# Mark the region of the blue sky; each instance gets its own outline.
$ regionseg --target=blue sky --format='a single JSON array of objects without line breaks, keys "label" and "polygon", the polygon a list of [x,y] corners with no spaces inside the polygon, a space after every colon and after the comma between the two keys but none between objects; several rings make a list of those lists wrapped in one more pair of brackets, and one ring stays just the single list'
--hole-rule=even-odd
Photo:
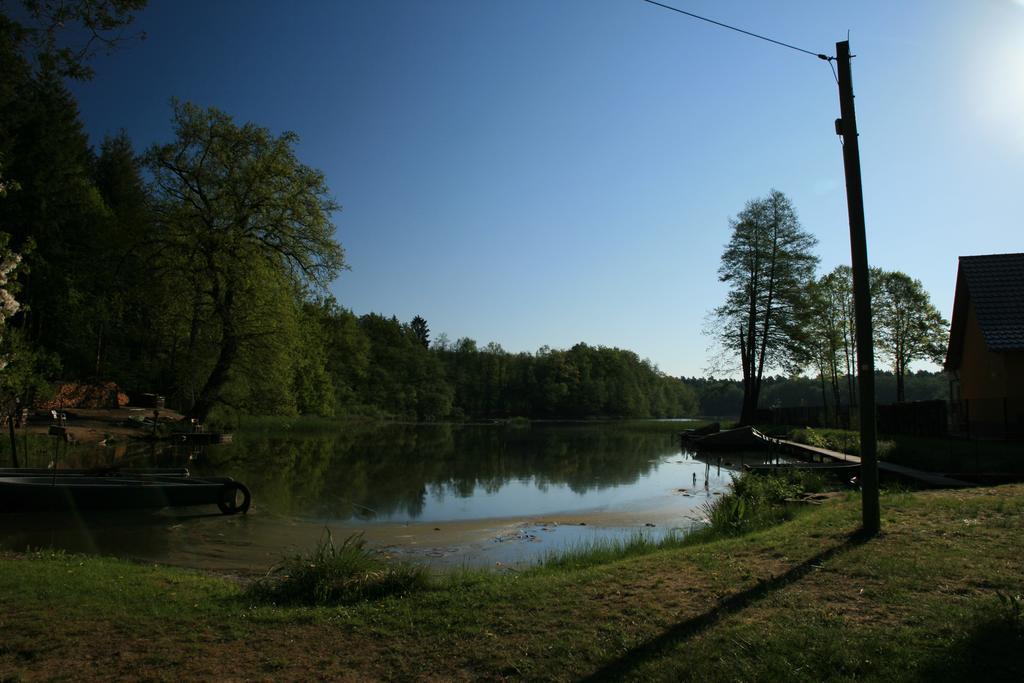
[{"label": "blue sky", "polygon": [[[300,134],[299,158],[322,171],[342,209],[335,222],[351,268],[331,286],[339,302],[355,311],[426,317],[433,333],[500,343],[511,352],[586,343],[630,348],[671,374],[702,374],[709,360],[704,314],[724,299],[716,268],[731,218],[750,200],[776,188],[791,196],[805,228],[818,237],[823,272],[850,259],[840,141],[833,132],[839,104],[832,74],[825,62],[633,0],[373,0],[299,3],[153,0],[135,21],[148,39],[95,61],[96,79],[72,86],[93,143],[124,127],[139,149],[170,139],[170,97],[223,109],[239,120]],[[834,53],[834,45],[851,31],[870,261],[920,278],[946,317],[950,316],[958,255],[1020,251],[1024,167],[1024,6],[1014,0],[933,0],[853,3],[675,0],[670,4],[819,52]]]}]

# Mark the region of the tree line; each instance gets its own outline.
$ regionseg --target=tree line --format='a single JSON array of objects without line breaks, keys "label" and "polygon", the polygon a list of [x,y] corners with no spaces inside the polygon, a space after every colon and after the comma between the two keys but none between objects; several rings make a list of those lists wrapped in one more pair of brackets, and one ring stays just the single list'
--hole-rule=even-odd
[{"label": "tree line", "polygon": [[64,3],[23,3],[18,13],[0,12],[0,234],[0,296],[4,368],[0,388],[6,401],[26,403],[46,392],[49,379],[112,380],[126,390],[164,394],[169,404],[202,421],[219,412],[334,415],[365,414],[424,420],[489,417],[661,417],[691,414],[698,408],[692,391],[629,351],[580,344],[569,349],[512,354],[493,344],[480,348],[470,339],[430,343],[427,322],[419,317],[406,323],[379,314],[355,315],[328,296],[326,286],[347,267],[344,250],[335,237],[334,215],[339,209],[321,172],[302,163],[296,154],[297,136],[234,120],[228,113],[187,102],[171,101],[172,137],[139,153],[124,131],[91,148],[66,80],[90,78],[89,59],[97,46],[114,47],[144,0],[81,1]]},{"label": "tree line", "polygon": [[[830,423],[837,424],[836,409],[857,404],[856,393],[851,399],[848,383],[842,382],[838,396],[834,396],[830,388],[823,394],[819,377],[804,375],[774,375],[764,377],[759,402],[761,408],[805,406],[825,406]],[[710,377],[682,377],[683,382],[695,391],[699,408],[699,415],[713,417],[735,417],[740,415],[743,403],[743,387],[742,380]],[[949,380],[943,373],[920,370],[906,373],[904,380],[905,401],[946,400],[949,395]],[[897,394],[897,379],[894,373],[878,369],[875,374],[876,401],[881,404],[896,402]]]},{"label": "tree line", "polygon": [[580,343],[565,351],[543,347],[534,353],[510,353],[494,342],[483,346],[465,337],[452,342],[443,334],[431,342],[428,322],[419,316],[406,323],[376,313],[357,316],[330,298],[304,302],[302,327],[318,355],[307,355],[301,372],[295,374],[294,406],[251,406],[258,412],[294,411],[326,415],[377,415],[422,420],[524,417],[541,419],[610,417],[655,418],[688,416],[697,413],[698,405],[694,391],[677,378],[667,376],[631,351]]},{"label": "tree line", "polygon": [[[742,379],[741,423],[750,423],[761,403],[766,376],[774,369],[792,376],[808,374],[816,378],[820,389],[820,405],[832,405],[837,411],[844,395],[851,406],[856,403],[857,354],[851,268],[842,265],[821,276],[816,275],[819,259],[813,250],[818,241],[802,227],[790,199],[774,189],[766,197],[751,200],[731,222],[731,233],[720,260],[719,279],[729,287],[725,302],[710,313],[711,332],[721,348],[720,361],[731,368],[738,364]],[[946,349],[949,325],[932,304],[921,282],[902,272],[873,268],[870,273],[875,356],[890,367],[895,381],[895,401],[906,401],[906,379],[911,363],[922,360],[941,362]]]}]

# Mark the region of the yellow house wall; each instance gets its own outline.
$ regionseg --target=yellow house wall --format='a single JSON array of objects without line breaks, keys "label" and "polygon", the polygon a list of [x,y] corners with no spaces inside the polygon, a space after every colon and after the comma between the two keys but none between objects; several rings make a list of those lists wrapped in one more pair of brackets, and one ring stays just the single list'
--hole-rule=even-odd
[{"label": "yellow house wall", "polygon": [[966,399],[999,398],[1006,396],[1006,370],[1003,354],[992,353],[988,348],[978,324],[973,304],[969,304],[960,372],[961,397]]},{"label": "yellow house wall", "polygon": [[969,304],[960,374],[960,397],[968,401],[969,422],[998,424],[1003,422],[1003,399],[1006,395],[1005,369],[1002,355],[990,352],[978,324],[973,304]]},{"label": "yellow house wall", "polygon": [[973,304],[969,304],[962,359],[959,373],[960,385],[960,399],[967,399],[969,420],[974,425],[1001,428],[1007,424],[1017,422],[1024,403],[1024,351],[994,353],[989,350],[979,327]]}]

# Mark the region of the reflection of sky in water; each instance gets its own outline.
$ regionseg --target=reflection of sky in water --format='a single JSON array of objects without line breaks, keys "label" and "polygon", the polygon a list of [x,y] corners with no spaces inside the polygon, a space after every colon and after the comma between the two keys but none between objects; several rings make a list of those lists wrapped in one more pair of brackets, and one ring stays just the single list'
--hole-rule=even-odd
[{"label": "reflection of sky in water", "polygon": [[[522,517],[592,511],[636,511],[672,508],[682,512],[699,506],[716,493],[724,493],[731,482],[731,470],[726,467],[709,466],[687,454],[665,455],[653,464],[650,470],[629,483],[591,488],[581,493],[566,484],[557,484],[546,481],[539,484],[534,477],[510,481],[496,490],[490,490],[478,484],[469,496],[463,496],[452,487],[435,485],[428,490],[421,513],[414,516],[398,509],[393,514],[377,516],[376,521],[435,521]],[[704,485],[706,470],[708,477],[708,489]]]}]

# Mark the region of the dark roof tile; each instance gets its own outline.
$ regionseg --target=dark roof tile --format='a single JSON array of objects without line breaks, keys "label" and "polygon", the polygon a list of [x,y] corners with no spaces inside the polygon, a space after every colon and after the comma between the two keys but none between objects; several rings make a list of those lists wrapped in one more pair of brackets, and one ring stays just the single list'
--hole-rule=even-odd
[{"label": "dark roof tile", "polygon": [[991,351],[1024,350],[1024,253],[960,257],[960,269],[981,330]]}]

